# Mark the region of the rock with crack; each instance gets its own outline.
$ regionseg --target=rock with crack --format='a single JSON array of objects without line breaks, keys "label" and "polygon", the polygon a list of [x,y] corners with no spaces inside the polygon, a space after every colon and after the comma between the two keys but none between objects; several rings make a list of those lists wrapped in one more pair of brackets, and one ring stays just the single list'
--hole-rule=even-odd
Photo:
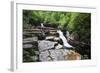
[{"label": "rock with crack", "polygon": [[58,43],[56,42],[49,41],[43,40],[42,41],[38,41],[38,47],[39,51],[42,51],[47,50],[55,47],[53,46]]},{"label": "rock with crack", "polygon": [[50,56],[52,57],[53,61],[57,61],[64,60],[63,54],[60,49],[57,49],[53,50],[49,50],[50,52]]},{"label": "rock with crack", "polygon": [[63,56],[68,55],[68,53],[71,51],[66,49],[61,49],[61,51],[63,54]]},{"label": "rock with crack", "polygon": [[48,58],[49,54],[48,50],[44,51],[39,54],[39,60],[42,61],[48,61]]},{"label": "rock with crack", "polygon": [[47,58],[48,61],[53,61],[53,58],[49,55]]}]

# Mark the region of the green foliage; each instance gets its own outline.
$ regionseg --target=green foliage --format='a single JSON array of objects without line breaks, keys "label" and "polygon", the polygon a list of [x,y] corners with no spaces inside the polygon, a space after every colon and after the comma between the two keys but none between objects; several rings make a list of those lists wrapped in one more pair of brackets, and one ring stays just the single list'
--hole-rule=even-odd
[{"label": "green foliage", "polygon": [[71,17],[68,25],[68,29],[73,32],[77,32],[78,33],[80,37],[80,41],[87,42],[85,43],[90,43],[90,38],[91,32],[90,34],[91,30],[91,14],[89,13],[71,13]]},{"label": "green foliage", "polygon": [[47,23],[54,24],[58,23],[62,25],[62,26],[66,26],[68,23],[69,22],[71,13],[62,12],[58,12],[44,11],[35,11],[23,10],[23,23],[26,24],[30,24],[34,25],[42,23]]},{"label": "green foliage", "polygon": [[72,12],[63,12],[49,11],[38,11],[34,10],[36,11],[27,10],[23,10],[23,24],[25,25],[23,25],[26,29],[31,23],[31,26],[40,24],[41,23],[50,23],[52,25],[60,24],[63,28],[61,29],[66,29],[70,31],[70,33],[73,32],[77,32],[80,37],[81,42],[82,41],[86,41],[84,42],[90,43],[90,37],[91,33],[89,32],[91,32],[90,27],[91,29],[91,15],[90,13],[86,13]]}]

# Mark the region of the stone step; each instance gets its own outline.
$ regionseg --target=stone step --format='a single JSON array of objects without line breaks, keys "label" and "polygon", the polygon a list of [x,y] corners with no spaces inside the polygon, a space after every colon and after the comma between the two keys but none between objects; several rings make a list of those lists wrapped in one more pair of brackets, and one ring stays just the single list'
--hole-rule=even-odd
[{"label": "stone step", "polygon": [[38,41],[38,37],[29,37],[31,38],[26,38],[22,40],[25,41],[31,41],[29,42],[34,41]]},{"label": "stone step", "polygon": [[29,40],[25,40],[24,39],[23,44],[32,44],[34,42]]},{"label": "stone step", "polygon": [[24,49],[28,48],[32,48],[34,46],[31,44],[24,44],[23,47]]}]

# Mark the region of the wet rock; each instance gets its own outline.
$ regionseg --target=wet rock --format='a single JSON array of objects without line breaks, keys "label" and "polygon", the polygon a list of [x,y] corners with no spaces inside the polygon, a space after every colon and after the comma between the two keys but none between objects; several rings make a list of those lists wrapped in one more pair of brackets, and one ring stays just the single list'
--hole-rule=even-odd
[{"label": "wet rock", "polygon": [[62,45],[63,45],[63,42],[61,38],[59,41],[58,39],[58,43]]}]

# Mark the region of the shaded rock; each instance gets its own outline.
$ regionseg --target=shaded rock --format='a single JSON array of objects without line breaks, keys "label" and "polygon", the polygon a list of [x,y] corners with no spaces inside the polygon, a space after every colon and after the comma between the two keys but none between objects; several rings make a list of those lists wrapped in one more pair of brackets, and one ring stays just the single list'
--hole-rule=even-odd
[{"label": "shaded rock", "polygon": [[38,37],[34,37],[30,38],[26,38],[22,40],[24,41],[38,41]]},{"label": "shaded rock", "polygon": [[63,45],[63,42],[61,38],[59,41],[58,39],[58,43],[62,45]]},{"label": "shaded rock", "polygon": [[45,33],[40,32],[42,33],[37,35],[38,36],[38,40],[44,40],[46,36]]},{"label": "shaded rock", "polygon": [[47,61],[52,61],[54,59],[50,56],[48,56],[47,59]]},{"label": "shaded rock", "polygon": [[34,42],[29,40],[25,40],[24,39],[23,44],[33,43]]},{"label": "shaded rock", "polygon": [[34,51],[36,55],[39,55],[39,51]]},{"label": "shaded rock", "polygon": [[33,61],[37,61],[39,59],[38,56],[31,56],[31,58]]},{"label": "shaded rock", "polygon": [[29,52],[24,50],[23,51],[23,57],[28,56],[29,56]]},{"label": "shaded rock", "polygon": [[29,34],[23,33],[23,38],[33,37],[32,36],[32,34]]},{"label": "shaded rock", "polygon": [[34,46],[31,44],[25,44],[24,43],[23,48],[32,48]]},{"label": "shaded rock", "polygon": [[32,43],[33,47],[34,48],[38,49],[38,41],[36,41]]},{"label": "shaded rock", "polygon": [[80,40],[79,39],[79,35],[75,32],[72,32],[70,36],[69,34],[68,41],[70,41],[70,39],[76,41]]}]

